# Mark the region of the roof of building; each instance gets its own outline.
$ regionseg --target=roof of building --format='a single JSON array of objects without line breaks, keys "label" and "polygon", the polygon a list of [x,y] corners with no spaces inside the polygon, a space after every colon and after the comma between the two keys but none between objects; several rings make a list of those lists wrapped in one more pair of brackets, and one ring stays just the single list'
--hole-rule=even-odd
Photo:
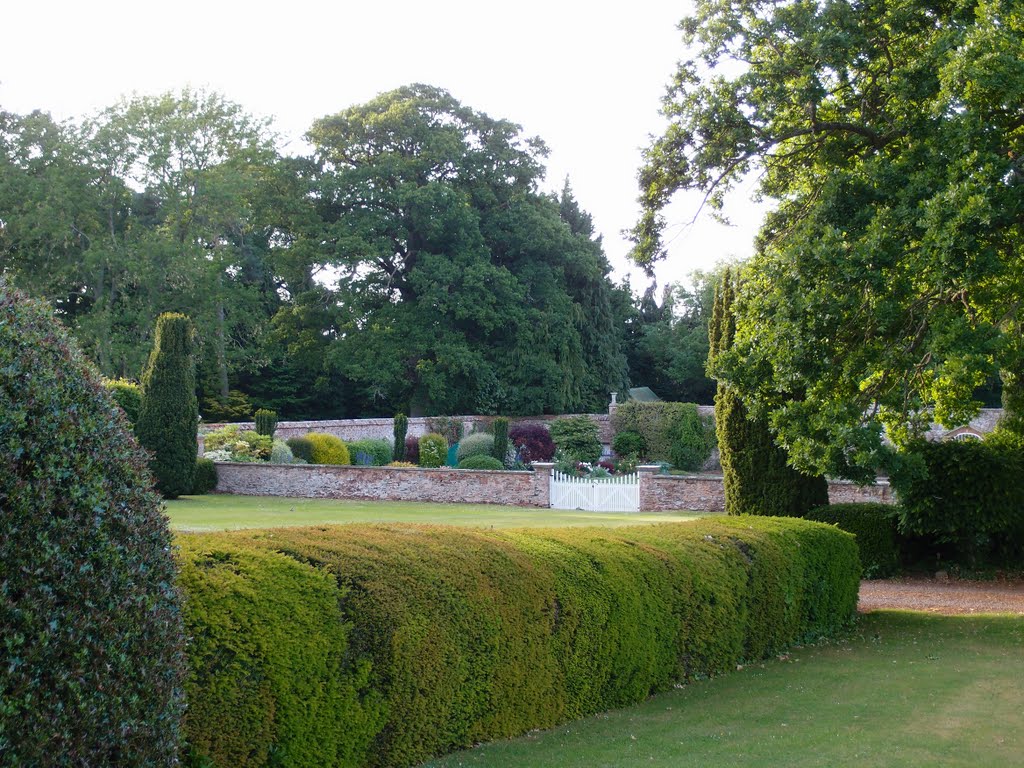
[{"label": "roof of building", "polygon": [[629,399],[640,402],[658,402],[662,399],[648,387],[636,387],[629,389]]}]

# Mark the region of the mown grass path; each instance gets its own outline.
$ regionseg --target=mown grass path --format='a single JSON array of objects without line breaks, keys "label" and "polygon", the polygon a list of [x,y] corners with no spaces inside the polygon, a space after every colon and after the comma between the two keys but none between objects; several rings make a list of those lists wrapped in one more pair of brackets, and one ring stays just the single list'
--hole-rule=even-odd
[{"label": "mown grass path", "polygon": [[997,767],[1020,765],[1024,750],[1024,616],[942,616],[886,611],[866,614],[842,641],[802,647],[769,662],[755,664],[713,680],[702,681],[654,697],[635,707],[604,714],[544,732],[451,755],[427,764],[431,768],[481,767],[578,768],[785,766],[792,767]]},{"label": "mown grass path", "polygon": [[204,531],[360,522],[403,522],[490,527],[536,527],[602,525],[614,526],[691,520],[703,517],[706,513],[669,512],[651,513],[603,513],[491,505],[386,502],[223,495],[215,494],[203,496],[183,496],[165,504],[173,530]]}]

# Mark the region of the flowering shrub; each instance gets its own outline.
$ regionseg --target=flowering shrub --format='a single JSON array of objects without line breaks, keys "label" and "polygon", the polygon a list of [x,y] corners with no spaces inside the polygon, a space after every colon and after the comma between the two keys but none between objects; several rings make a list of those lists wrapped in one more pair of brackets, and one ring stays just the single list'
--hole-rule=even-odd
[{"label": "flowering shrub", "polygon": [[444,466],[447,456],[448,444],[446,439],[443,435],[435,433],[429,433],[419,439],[419,466],[431,468],[435,468]]},{"label": "flowering shrub", "polygon": [[[566,475],[596,479],[610,477],[621,473],[617,465],[609,461],[589,462],[578,461],[558,451],[555,456],[556,470]],[[633,469],[627,469],[627,473]]]}]

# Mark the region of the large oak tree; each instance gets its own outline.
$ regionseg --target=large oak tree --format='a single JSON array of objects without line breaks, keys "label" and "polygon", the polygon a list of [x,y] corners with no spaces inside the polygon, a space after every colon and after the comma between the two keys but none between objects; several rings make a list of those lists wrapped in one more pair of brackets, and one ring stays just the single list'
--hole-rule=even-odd
[{"label": "large oak tree", "polygon": [[790,3],[706,0],[680,25],[692,56],[680,65],[665,103],[671,126],[650,148],[641,175],[642,217],[634,231],[637,259],[648,264],[663,256],[661,211],[676,190],[700,190],[715,209],[742,178],[758,174],[760,195],[778,202],[762,228],[737,304],[736,346],[718,360],[717,373],[739,389],[750,412],[768,419],[794,463],[804,468],[867,479],[883,457],[882,430],[899,445],[919,433],[930,420],[961,424],[976,411],[975,389],[1001,370],[1007,406],[1019,415],[1024,369],[1020,306],[1024,293],[1024,164],[1024,10],[1011,0],[869,0],[857,3],[817,0]]}]

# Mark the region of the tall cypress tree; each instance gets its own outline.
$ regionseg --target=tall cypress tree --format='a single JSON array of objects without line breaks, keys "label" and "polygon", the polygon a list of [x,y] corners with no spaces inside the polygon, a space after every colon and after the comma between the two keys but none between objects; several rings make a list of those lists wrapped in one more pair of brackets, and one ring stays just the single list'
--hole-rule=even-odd
[{"label": "tall cypress tree", "polygon": [[191,490],[196,469],[197,451],[198,407],[196,395],[196,375],[193,348],[193,327],[189,318],[182,314],[164,313],[157,320],[154,345],[142,378],[143,396],[136,431],[139,441],[152,455],[150,467],[156,479],[157,488],[165,498],[172,499]]},{"label": "tall cypress tree", "polygon": [[[777,445],[766,423],[751,419],[738,393],[724,381],[718,381],[715,399],[715,422],[723,474],[726,510],[730,514],[747,514],[801,516],[810,509],[828,503],[828,489],[825,477],[804,475],[788,465],[786,451]],[[713,376],[717,355],[731,347],[735,333],[735,320],[733,310],[736,292],[736,279],[727,269],[721,283],[716,290],[709,336],[708,371]]]}]

